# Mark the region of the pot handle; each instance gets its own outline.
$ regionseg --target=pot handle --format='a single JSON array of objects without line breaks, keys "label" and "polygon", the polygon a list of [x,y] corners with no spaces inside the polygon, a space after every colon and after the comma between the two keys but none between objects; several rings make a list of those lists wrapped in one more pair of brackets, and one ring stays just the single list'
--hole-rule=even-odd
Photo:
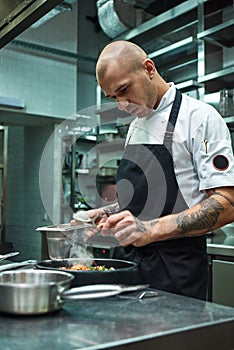
[{"label": "pot handle", "polygon": [[87,285],[71,289],[62,293],[61,295],[61,299],[65,301],[77,300],[81,300],[101,298],[109,297],[126,292],[130,292],[140,290],[146,289],[150,286],[148,284],[138,285],[131,285],[111,284],[97,284],[93,285]]}]

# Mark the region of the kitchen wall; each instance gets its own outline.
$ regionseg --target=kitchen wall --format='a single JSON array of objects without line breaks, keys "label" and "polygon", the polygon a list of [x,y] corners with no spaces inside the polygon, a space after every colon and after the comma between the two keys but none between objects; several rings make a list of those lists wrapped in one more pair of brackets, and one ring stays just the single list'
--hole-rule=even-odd
[{"label": "kitchen wall", "polygon": [[[50,55],[42,47],[47,47],[76,53],[77,39],[77,6],[74,6],[73,11],[61,13],[40,27],[34,29],[30,28],[6,46],[0,50],[0,96],[14,97],[22,100],[25,105],[25,112],[42,115],[67,117],[76,112],[76,96],[74,92],[76,88],[76,72],[77,68],[75,59],[67,59],[61,55],[52,50]],[[32,43],[41,46],[41,48],[33,47]]]},{"label": "kitchen wall", "polygon": [[[36,29],[30,28],[16,38],[6,46],[0,50],[0,96],[20,99],[25,107],[18,116],[19,111],[13,108],[4,109],[4,121],[8,120],[8,112],[14,115],[13,122],[9,113],[8,160],[6,198],[6,241],[14,243],[14,248],[21,253],[15,260],[30,259],[40,259],[40,248],[41,240],[40,233],[34,231],[36,227],[51,224],[41,200],[39,184],[39,167],[43,150],[59,119],[68,118],[82,108],[96,104],[96,82],[94,73],[95,61],[103,42],[107,39],[102,32],[96,33],[94,24],[86,19],[86,16],[95,16],[96,10],[96,0],[85,1],[81,0],[78,7],[78,1],[72,5],[73,11],[61,13]],[[31,126],[25,126],[20,116],[24,115],[28,116],[29,124],[31,119],[38,120]],[[49,120],[48,125],[41,121],[40,116]],[[56,117],[55,123],[52,118]]]},{"label": "kitchen wall", "polygon": [[31,127],[13,126],[9,128],[8,137],[8,159],[7,192],[7,200],[6,223],[7,224],[6,235],[8,242],[13,242],[14,248],[20,252],[20,254],[17,259],[34,259],[40,257],[40,242],[41,238],[39,233],[35,231],[36,227],[49,224],[40,197],[38,177],[41,154],[49,136],[53,130],[53,126],[49,127]]}]

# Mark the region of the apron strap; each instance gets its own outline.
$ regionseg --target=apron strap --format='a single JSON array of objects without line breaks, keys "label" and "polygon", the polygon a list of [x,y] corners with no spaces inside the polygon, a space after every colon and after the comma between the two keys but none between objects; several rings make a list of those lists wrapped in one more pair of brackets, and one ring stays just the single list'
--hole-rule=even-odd
[{"label": "apron strap", "polygon": [[177,119],[181,103],[182,97],[182,96],[181,92],[177,89],[176,88],[176,93],[172,108],[170,114],[169,119],[167,125],[166,131],[164,135],[164,144],[168,149],[171,153],[172,146],[172,143],[174,131],[174,129]]}]

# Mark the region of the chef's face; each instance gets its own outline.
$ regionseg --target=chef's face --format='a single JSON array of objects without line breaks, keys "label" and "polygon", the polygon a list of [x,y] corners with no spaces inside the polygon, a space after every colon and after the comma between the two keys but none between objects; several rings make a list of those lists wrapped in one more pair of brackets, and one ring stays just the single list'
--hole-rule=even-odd
[{"label": "chef's face", "polygon": [[156,97],[155,93],[155,89],[152,80],[152,75],[147,66],[142,65],[142,67],[136,70],[131,71],[126,67],[122,67],[114,63],[109,65],[103,78],[104,79],[99,79],[99,83],[105,94],[108,98],[115,99],[118,104],[119,110],[124,110],[129,113],[136,116],[140,117],[144,117],[150,114],[155,104]]}]

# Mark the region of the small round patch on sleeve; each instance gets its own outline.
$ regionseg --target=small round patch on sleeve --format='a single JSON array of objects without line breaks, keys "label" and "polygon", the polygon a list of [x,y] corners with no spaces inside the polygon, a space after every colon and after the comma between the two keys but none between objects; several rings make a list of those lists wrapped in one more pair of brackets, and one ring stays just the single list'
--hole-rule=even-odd
[{"label": "small round patch on sleeve", "polygon": [[223,155],[216,155],[213,159],[213,166],[214,166],[216,170],[221,171],[226,171],[224,170],[228,169],[229,165],[229,161],[227,157]]}]

